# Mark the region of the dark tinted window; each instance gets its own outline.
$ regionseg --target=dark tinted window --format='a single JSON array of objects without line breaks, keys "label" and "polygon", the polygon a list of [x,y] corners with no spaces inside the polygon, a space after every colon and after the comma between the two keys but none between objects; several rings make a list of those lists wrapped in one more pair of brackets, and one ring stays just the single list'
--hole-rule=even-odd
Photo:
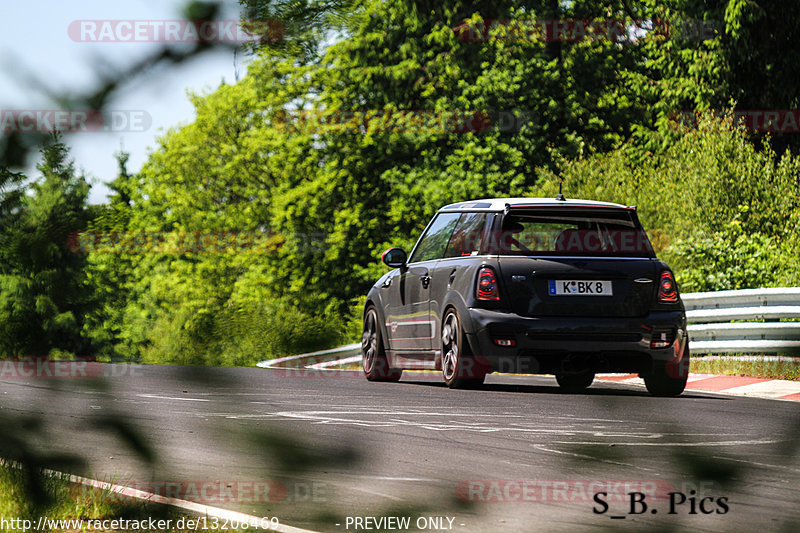
[{"label": "dark tinted window", "polygon": [[442,258],[452,234],[461,215],[460,213],[440,213],[431,224],[413,252],[409,262],[418,262]]},{"label": "dark tinted window", "polygon": [[644,230],[637,224],[629,211],[620,209],[570,210],[562,208],[553,208],[509,213],[504,217],[501,231],[492,232],[490,246],[492,252],[504,255],[561,255],[629,257],[653,257],[654,253]]},{"label": "dark tinted window", "polygon": [[456,227],[449,241],[444,257],[457,257],[475,255],[480,253],[487,216],[485,213],[463,213],[460,218]]}]

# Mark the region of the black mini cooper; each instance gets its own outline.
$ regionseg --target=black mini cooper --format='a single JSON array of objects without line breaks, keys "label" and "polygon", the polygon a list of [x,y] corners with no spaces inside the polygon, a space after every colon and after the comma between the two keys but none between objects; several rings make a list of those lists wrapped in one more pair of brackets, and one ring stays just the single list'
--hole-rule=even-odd
[{"label": "black mini cooper", "polygon": [[386,249],[381,258],[393,270],[381,277],[368,293],[364,311],[362,345],[364,374],[370,381],[397,381],[405,369],[440,369],[445,383],[452,388],[480,385],[488,372],[554,374],[561,388],[574,393],[589,387],[598,372],[638,372],[653,395],[676,396],[684,390],[688,374],[689,354],[685,312],[671,269],[657,258],[634,208],[601,201],[554,199],[529,198],[475,200],[445,206],[433,217],[409,256],[400,248]]}]

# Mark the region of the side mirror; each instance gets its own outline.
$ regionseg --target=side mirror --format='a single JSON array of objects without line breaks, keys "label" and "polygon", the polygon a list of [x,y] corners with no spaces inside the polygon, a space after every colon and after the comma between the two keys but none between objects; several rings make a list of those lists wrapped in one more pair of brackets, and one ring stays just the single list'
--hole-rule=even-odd
[{"label": "side mirror", "polygon": [[407,260],[407,256],[404,250],[395,246],[383,252],[381,258],[384,263],[390,267],[395,268],[403,268],[406,264]]}]

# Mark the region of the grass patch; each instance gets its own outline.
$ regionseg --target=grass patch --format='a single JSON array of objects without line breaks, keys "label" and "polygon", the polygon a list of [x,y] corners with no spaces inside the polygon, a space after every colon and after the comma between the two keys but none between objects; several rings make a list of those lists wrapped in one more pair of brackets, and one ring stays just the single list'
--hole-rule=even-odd
[{"label": "grass patch", "polygon": [[[49,521],[40,531],[67,532],[88,531],[154,533],[181,533],[194,530],[235,532],[242,531],[254,531],[252,527],[245,529],[233,529],[231,524],[220,520],[217,528],[213,518],[206,517],[205,526],[202,518],[186,514],[175,508],[123,497],[113,492],[70,482],[68,475],[49,473],[29,475],[25,470],[0,462],[0,533],[13,533],[33,530],[38,524],[41,516]],[[113,519],[129,527],[114,529]],[[151,521],[162,521],[155,529],[146,524]],[[101,524],[96,521],[107,521],[104,530],[93,526]],[[190,526],[190,520],[197,524],[199,519],[199,527]],[[52,521],[65,521],[57,525]]]},{"label": "grass patch", "polygon": [[718,357],[712,357],[692,356],[691,365],[691,371],[695,373],[744,376],[760,378],[800,381],[800,359],[794,360],[767,360],[756,357],[747,360],[737,359],[722,356]]}]

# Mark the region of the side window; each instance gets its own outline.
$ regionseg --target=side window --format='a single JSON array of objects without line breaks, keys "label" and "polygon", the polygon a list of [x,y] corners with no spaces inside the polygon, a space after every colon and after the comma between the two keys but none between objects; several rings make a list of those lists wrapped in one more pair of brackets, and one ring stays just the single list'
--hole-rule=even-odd
[{"label": "side window", "polygon": [[461,214],[459,213],[442,213],[437,216],[419,242],[408,263],[418,262],[436,259],[443,257],[445,250]]},{"label": "side window", "polygon": [[461,215],[456,228],[449,241],[444,257],[456,257],[476,255],[480,252],[487,216],[485,213],[465,213]]}]

